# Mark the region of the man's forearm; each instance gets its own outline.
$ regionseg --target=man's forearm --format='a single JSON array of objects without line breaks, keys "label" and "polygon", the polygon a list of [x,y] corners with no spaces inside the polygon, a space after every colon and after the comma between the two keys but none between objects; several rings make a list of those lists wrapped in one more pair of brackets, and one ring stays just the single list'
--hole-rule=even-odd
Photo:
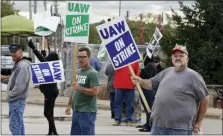
[{"label": "man's forearm", "polygon": [[140,82],[141,87],[147,90],[152,90],[152,81],[149,79],[142,79]]},{"label": "man's forearm", "polygon": [[69,98],[68,102],[68,106],[71,106],[72,102],[72,94]]},{"label": "man's forearm", "polygon": [[196,123],[201,123],[201,122],[203,119],[207,110],[208,100],[209,97],[207,95],[201,102],[198,110],[198,114],[197,118]]},{"label": "man's forearm", "polygon": [[85,88],[81,87],[80,86],[79,91],[90,96],[97,96],[99,91],[97,90],[99,89]]}]

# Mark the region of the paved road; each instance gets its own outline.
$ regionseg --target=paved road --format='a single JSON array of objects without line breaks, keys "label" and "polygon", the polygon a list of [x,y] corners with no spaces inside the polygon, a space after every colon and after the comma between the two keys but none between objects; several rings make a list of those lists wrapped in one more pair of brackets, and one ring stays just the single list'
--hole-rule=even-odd
[{"label": "paved road", "polygon": [[[25,111],[24,116],[26,130],[26,134],[46,134],[48,130],[48,125],[46,120],[43,115],[43,106],[31,105],[28,104]],[[97,115],[96,128],[96,134],[146,134],[150,134],[146,132],[138,132],[138,129],[137,129],[133,127],[128,127],[123,124],[123,126],[117,127],[115,127],[110,125],[114,122],[110,118],[110,111],[100,110],[99,110]],[[222,134],[222,120],[216,119],[205,119],[202,125],[202,128],[203,134]],[[2,119],[2,134],[10,134],[10,132],[8,126],[8,117],[7,119],[8,113],[8,106],[6,103],[2,103],[2,110],[1,114],[3,118]],[[69,134],[70,132],[71,121],[56,121],[56,125],[59,134]],[[62,107],[56,107],[55,110],[55,116],[67,116],[65,115],[64,114],[64,108]],[[142,122],[146,121],[145,120],[145,116],[143,113]]]}]

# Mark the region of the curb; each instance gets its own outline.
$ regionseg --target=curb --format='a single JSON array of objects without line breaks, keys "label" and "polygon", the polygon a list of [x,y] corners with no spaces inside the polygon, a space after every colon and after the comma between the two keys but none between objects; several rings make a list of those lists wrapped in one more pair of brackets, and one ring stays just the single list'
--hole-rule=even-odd
[{"label": "curb", "polygon": [[[205,118],[214,119],[220,119],[220,115],[212,114],[208,113],[210,114],[206,114],[205,117]],[[99,103],[98,108],[100,110],[110,110],[110,107],[109,106],[101,105]],[[34,102],[28,101],[25,103],[35,105],[44,105],[44,103],[38,102]],[[55,104],[55,107],[66,107],[66,105],[64,104],[57,104],[59,103]],[[1,100],[1,102],[8,102],[5,100]],[[61,118],[65,118],[67,117],[63,117]],[[57,117],[60,118],[62,117]],[[144,112],[143,110],[142,112]]]},{"label": "curb", "polygon": [[[110,110],[110,107],[108,106],[98,104],[98,109],[103,110]],[[45,104],[41,102],[37,102],[27,101],[26,103],[28,104],[37,105],[41,106]],[[62,104],[55,103],[55,107],[65,107],[68,105]],[[7,101],[5,100],[1,100],[1,102],[3,102],[7,103]]]},{"label": "curb", "polygon": [[206,113],[205,118],[214,119],[220,119],[220,115],[208,114],[207,115]]},{"label": "curb", "polygon": [[[111,109],[107,106],[102,105],[98,105],[98,109],[103,110],[109,110]],[[45,105],[43,103],[33,102],[27,102],[27,104],[38,105]],[[68,105],[60,104],[55,104],[55,107],[65,107]]]}]

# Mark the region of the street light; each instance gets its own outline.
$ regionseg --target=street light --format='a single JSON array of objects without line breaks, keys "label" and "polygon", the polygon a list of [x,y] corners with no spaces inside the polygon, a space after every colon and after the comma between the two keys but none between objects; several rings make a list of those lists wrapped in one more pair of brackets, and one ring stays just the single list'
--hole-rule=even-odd
[{"label": "street light", "polygon": [[121,14],[121,0],[119,0],[119,18]]}]

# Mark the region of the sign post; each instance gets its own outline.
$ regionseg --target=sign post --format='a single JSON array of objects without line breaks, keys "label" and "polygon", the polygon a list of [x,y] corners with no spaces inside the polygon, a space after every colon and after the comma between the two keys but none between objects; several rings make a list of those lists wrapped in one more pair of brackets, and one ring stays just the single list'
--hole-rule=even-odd
[{"label": "sign post", "polygon": [[[74,55],[73,58],[73,70],[74,68],[73,75],[73,83],[76,79],[76,75],[77,63],[77,57],[75,56],[77,53],[78,48],[78,44],[76,43],[74,43],[74,47],[73,54]],[[71,82],[71,84],[72,84],[72,83]]]},{"label": "sign post", "polygon": [[[129,69],[133,77],[135,74],[131,65],[131,64],[141,60],[140,54],[137,47],[129,28],[128,25],[125,20],[124,17],[119,17],[107,23],[100,25],[96,27],[100,37],[102,41],[102,45],[106,47],[106,50],[113,66],[115,70],[128,66]],[[138,89],[139,93],[142,98],[143,102],[146,106],[147,111],[151,113],[151,111],[143,93],[141,88],[139,84],[135,84]]]},{"label": "sign post", "polygon": [[76,79],[77,59],[76,54],[77,56],[78,43],[88,43],[89,37],[89,23],[90,17],[91,5],[90,3],[74,1],[75,2],[67,1],[65,20],[65,26],[64,41],[74,43],[74,52],[73,50],[74,55],[73,62],[74,60],[73,67],[73,76],[72,81],[73,83]]}]

